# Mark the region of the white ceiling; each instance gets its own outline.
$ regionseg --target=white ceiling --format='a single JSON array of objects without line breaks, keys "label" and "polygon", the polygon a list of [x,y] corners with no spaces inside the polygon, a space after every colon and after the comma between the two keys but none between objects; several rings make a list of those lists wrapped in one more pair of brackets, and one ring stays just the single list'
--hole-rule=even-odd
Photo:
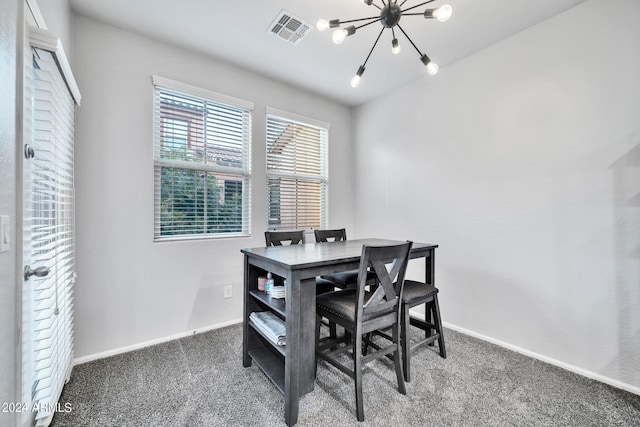
[{"label": "white ceiling", "polygon": [[[435,0],[431,5],[415,8],[414,13],[449,3],[453,8],[453,18],[444,23],[418,16],[404,16],[400,23],[419,49],[441,66],[437,76],[428,76],[416,51],[402,35],[397,35],[403,50],[397,56],[391,53],[391,33],[386,29],[368,62],[360,87],[350,88],[350,80],[366,57],[382,26],[378,22],[360,29],[341,45],[332,44],[330,31],[320,32],[314,28],[318,18],[349,20],[379,15],[379,10],[358,0],[70,0],[73,11],[131,31],[212,56],[256,73],[316,92],[347,105],[359,105],[419,78],[437,79],[440,74],[446,73],[448,65],[572,7],[586,0]],[[296,46],[288,43],[268,32],[271,23],[283,9],[314,26],[309,34]],[[408,0],[403,9],[419,4],[423,0]],[[374,0],[380,6],[383,0]]]}]

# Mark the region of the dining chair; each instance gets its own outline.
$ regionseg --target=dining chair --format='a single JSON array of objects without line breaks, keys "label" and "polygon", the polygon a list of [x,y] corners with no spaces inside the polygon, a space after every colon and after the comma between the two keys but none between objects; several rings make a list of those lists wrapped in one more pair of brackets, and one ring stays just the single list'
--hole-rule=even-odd
[{"label": "dining chair", "polygon": [[340,229],[314,229],[314,234],[316,242],[324,242],[322,243],[343,241],[347,240],[346,235],[346,228]]},{"label": "dining chair", "polygon": [[[404,378],[406,382],[411,382],[411,366],[410,362],[411,354],[416,348],[425,344],[432,345],[437,341],[439,353],[442,358],[446,358],[446,350],[437,295],[439,290],[433,285],[411,280],[405,280],[400,311],[400,341],[402,352]],[[409,336],[411,325],[424,331],[424,338],[416,342],[412,346]],[[410,316],[410,308],[425,304],[425,320]],[[392,341],[392,336],[382,331],[376,331],[374,334]],[[367,339],[371,339],[373,334],[368,334]]]},{"label": "dining chair", "polygon": [[[330,274],[321,277],[333,283],[337,287],[342,289],[355,288],[358,276],[358,270],[351,270],[343,272]],[[318,229],[314,230],[315,239],[317,243],[326,243],[343,241],[347,240],[345,227],[341,229]],[[369,285],[375,284],[375,275],[369,272],[367,279]]]},{"label": "dining chair", "polygon": [[265,231],[265,236],[266,246],[281,246],[285,243],[292,244],[304,244],[304,230],[297,230],[295,231]]},{"label": "dining chair", "polygon": [[[398,391],[402,394],[406,394],[400,350],[400,300],[412,241],[401,244],[379,246],[363,245],[356,289],[344,289],[319,295],[316,300],[316,358],[324,360],[352,378],[355,384],[356,410],[358,421],[364,421],[364,409],[362,383],[364,365],[370,361],[392,355],[398,384]],[[322,316],[342,326],[353,337],[349,342],[342,337],[329,340],[320,341],[320,321]],[[363,353],[363,341],[365,335],[376,330],[389,328],[392,330],[391,343],[383,348],[372,342],[366,342],[367,346],[376,351]],[[368,269],[374,273],[379,284],[374,290],[367,291],[367,275]],[[353,361],[352,368],[340,362],[350,350]]]},{"label": "dining chair", "polygon": [[[400,340],[402,348],[403,365],[405,381],[410,382],[410,357],[412,352],[418,347],[425,344],[430,344],[438,342],[439,353],[442,358],[446,358],[446,350],[439,306],[437,295],[439,291],[434,285],[410,280],[405,280],[402,296],[401,311],[401,335]],[[409,337],[410,325],[424,330],[425,335],[423,339],[411,345]],[[410,316],[410,308],[425,304],[425,321]]]}]

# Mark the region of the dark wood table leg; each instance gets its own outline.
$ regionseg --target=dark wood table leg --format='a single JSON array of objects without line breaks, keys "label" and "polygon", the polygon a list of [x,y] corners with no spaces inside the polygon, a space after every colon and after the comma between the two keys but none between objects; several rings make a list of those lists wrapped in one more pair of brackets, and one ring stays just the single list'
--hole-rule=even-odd
[{"label": "dark wood table leg", "polygon": [[287,318],[287,343],[285,363],[285,421],[288,426],[296,425],[299,408],[299,398],[314,389],[315,363],[315,278],[301,280],[299,272],[295,271],[287,275],[287,284],[286,288],[287,296],[286,314]]},{"label": "dark wood table leg", "polygon": [[249,257],[245,256],[244,261],[244,274],[243,293],[244,297],[243,310],[243,367],[248,367],[252,365],[252,359],[248,352],[262,346],[256,334],[248,324],[249,315],[254,311],[260,311],[261,309],[248,292],[252,290],[257,290],[257,282],[260,269],[253,265],[249,261]]},{"label": "dark wood table leg", "polygon": [[243,367],[247,367],[251,366],[252,360],[248,353],[249,347],[248,337],[249,333],[248,317],[250,314],[248,304],[250,297],[249,293],[250,273],[251,267],[249,263],[249,258],[245,254],[244,258],[243,291],[244,300],[243,307]]},{"label": "dark wood table leg", "polygon": [[301,280],[301,290],[300,294],[301,308],[301,343],[299,363],[300,371],[299,379],[300,383],[300,397],[314,390],[315,380],[315,340],[316,318],[316,283],[315,278]]},{"label": "dark wood table leg", "polygon": [[[300,304],[300,285],[299,277],[294,278],[290,273],[287,277],[286,292],[286,335],[285,372],[285,421],[288,426],[292,426],[296,424],[299,410],[299,353],[295,350],[300,347],[301,343],[300,337],[301,325],[300,319],[301,315]],[[297,279],[297,283],[293,281]]]}]

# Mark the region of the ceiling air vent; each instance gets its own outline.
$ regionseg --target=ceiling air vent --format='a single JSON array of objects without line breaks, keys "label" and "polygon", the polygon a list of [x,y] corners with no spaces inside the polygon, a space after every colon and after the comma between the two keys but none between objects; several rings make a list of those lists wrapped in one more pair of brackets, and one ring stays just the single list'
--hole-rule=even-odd
[{"label": "ceiling air vent", "polygon": [[311,28],[311,26],[288,12],[283,10],[269,27],[269,32],[279,38],[289,42],[295,45],[297,45],[308,32]]}]

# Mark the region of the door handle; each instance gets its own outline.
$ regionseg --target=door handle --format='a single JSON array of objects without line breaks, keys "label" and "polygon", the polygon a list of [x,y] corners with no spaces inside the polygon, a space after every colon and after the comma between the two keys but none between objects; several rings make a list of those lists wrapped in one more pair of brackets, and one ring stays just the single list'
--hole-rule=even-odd
[{"label": "door handle", "polygon": [[30,159],[34,158],[35,154],[35,150],[28,144],[26,144],[24,148],[24,152],[25,156],[26,159]]},{"label": "door handle", "polygon": [[24,280],[28,280],[30,277],[35,275],[37,277],[44,277],[48,275],[50,271],[48,267],[45,266],[39,267],[35,269],[31,269],[30,265],[26,265],[24,271]]}]

